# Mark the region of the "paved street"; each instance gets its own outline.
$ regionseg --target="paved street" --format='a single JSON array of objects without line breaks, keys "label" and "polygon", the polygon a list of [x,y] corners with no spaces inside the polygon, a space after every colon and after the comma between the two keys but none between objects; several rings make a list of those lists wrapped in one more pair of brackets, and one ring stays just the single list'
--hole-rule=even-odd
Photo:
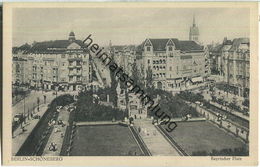
[{"label": "paved street", "polygon": [[[228,111],[229,113],[231,110],[232,114],[233,114],[247,120],[249,120],[249,117],[245,115],[242,114],[242,113],[235,110],[232,110],[227,107],[221,105],[215,102],[213,102],[210,100],[212,100],[210,93],[211,92],[207,89],[203,91],[202,92],[203,97],[204,95],[205,100],[209,101],[211,101],[212,102],[209,102],[217,107],[222,108]],[[242,100],[237,97],[239,96],[237,96],[230,94],[229,94],[227,98],[227,95],[227,94],[222,91],[216,91],[215,95],[218,97],[223,97],[226,101],[231,102],[234,97],[238,98],[238,104],[236,105],[238,105],[242,108],[243,108],[242,101]]]},{"label": "paved street", "polygon": [[[57,96],[52,94],[54,91],[45,92],[39,91],[34,91],[32,90],[30,94],[24,99],[26,100],[22,100],[16,104],[17,105],[12,106],[12,117],[14,117],[14,115],[19,113],[23,113],[25,109],[25,113],[28,113],[28,108],[31,112],[32,109],[36,107],[37,109],[37,99],[39,96],[40,100],[40,104],[43,104],[44,102],[44,95],[46,95],[46,104],[48,104]],[[65,93],[67,92],[58,92],[57,95],[58,96]],[[24,109],[24,105],[25,103],[25,107]]]},{"label": "paved street", "polygon": [[[39,119],[29,119],[31,120],[27,120],[27,122],[25,126],[26,131],[24,132],[21,131],[23,130],[19,127],[14,131],[12,141],[12,155],[14,155],[18,152],[22,145],[30,134],[39,121]],[[41,106],[40,104],[39,113],[35,107],[34,113],[36,113],[40,116],[42,117],[42,115],[46,112],[47,108],[47,104],[42,104]]]},{"label": "paved street", "polygon": [[[66,129],[69,123],[68,124],[69,116],[70,114],[66,108],[65,108],[60,111],[57,121],[58,120],[62,120],[65,125],[63,128],[61,125],[54,125],[54,129],[51,134],[44,150],[43,155],[46,156],[59,156],[61,151],[62,146],[64,137],[63,136],[65,135]],[[49,145],[50,147],[51,143],[55,143],[57,147],[57,150],[55,151],[50,151],[49,149]],[[59,129],[59,131],[54,130],[56,129]]]},{"label": "paved street", "polygon": [[137,130],[139,127],[144,130],[140,133],[139,133],[143,140],[146,145],[150,151],[153,156],[156,155],[164,156],[168,155],[175,156],[179,156],[179,154],[172,146],[162,135],[155,127],[151,122],[151,120],[146,119],[143,119],[139,120],[135,120],[135,125]]}]

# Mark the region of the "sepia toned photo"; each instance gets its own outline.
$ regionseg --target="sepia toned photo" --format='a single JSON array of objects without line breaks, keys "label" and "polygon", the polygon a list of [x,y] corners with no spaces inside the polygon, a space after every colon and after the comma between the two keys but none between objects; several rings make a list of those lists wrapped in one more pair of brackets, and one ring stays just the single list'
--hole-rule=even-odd
[{"label": "sepia toned photo", "polygon": [[[148,3],[134,3],[96,3],[68,4],[61,5],[53,3],[28,4],[8,3],[4,4],[4,93],[7,97],[4,101],[4,138],[5,165],[16,164],[33,164],[42,165],[46,164],[81,165],[101,164],[112,165],[166,165],[233,165],[238,164],[257,165],[257,102],[258,96],[257,55],[257,3]],[[115,162],[114,156],[123,163]]]}]

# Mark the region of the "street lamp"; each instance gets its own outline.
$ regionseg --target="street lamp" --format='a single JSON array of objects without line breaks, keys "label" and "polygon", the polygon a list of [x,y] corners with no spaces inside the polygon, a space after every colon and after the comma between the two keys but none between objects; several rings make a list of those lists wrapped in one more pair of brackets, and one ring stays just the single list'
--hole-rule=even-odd
[{"label": "street lamp", "polygon": [[24,97],[23,102],[24,102],[23,107],[24,105],[23,111],[23,115],[24,123],[26,123],[25,109],[25,99],[26,97],[24,93]]},{"label": "street lamp", "polygon": [[38,108],[37,106],[38,113],[39,111],[39,106],[40,100],[38,96],[37,101]]}]

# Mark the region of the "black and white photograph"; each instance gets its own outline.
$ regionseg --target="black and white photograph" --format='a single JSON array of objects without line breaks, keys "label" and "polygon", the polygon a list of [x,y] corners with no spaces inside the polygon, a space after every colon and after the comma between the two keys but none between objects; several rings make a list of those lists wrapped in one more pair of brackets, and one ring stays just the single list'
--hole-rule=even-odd
[{"label": "black and white photograph", "polygon": [[211,161],[226,161],[239,163],[257,153],[251,153],[252,135],[257,136],[257,131],[252,132],[251,121],[257,124],[257,112],[257,108],[252,109],[252,98],[257,98],[257,88],[252,88],[252,82],[258,83],[256,75],[252,81],[252,60],[257,60],[257,53],[252,54],[252,46],[257,48],[257,43],[252,43],[252,34],[256,31],[256,27],[252,27],[252,7],[258,3],[238,6],[227,6],[217,7],[213,5],[206,7],[174,7],[160,6],[156,7],[134,6],[124,2],[122,7],[104,4],[88,7],[87,3],[81,7],[59,6],[49,7],[13,7],[10,12],[11,38],[9,55],[3,55],[10,58],[10,71],[5,71],[10,77],[10,110],[3,113],[10,115],[9,128],[11,136],[9,140],[12,161],[23,161],[22,157],[31,157],[33,161],[48,161],[47,158],[91,157],[114,156],[133,157],[164,156],[176,158],[184,156],[195,157],[204,157]]}]

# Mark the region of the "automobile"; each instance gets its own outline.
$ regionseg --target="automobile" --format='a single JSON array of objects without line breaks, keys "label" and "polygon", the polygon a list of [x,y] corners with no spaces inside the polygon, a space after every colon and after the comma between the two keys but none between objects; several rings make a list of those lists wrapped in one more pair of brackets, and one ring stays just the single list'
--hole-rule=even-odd
[{"label": "automobile", "polygon": [[76,107],[74,106],[70,106],[68,109],[69,112],[73,111],[73,109],[74,111]]},{"label": "automobile", "polygon": [[60,106],[57,106],[56,108],[57,112],[61,112],[59,111],[64,107]]},{"label": "automobile", "polygon": [[202,104],[198,101],[194,102],[197,104]]},{"label": "automobile", "polygon": [[36,119],[40,119],[42,117],[39,115],[34,115],[33,118]]},{"label": "automobile", "polygon": [[22,121],[23,117],[23,114],[16,114],[13,119],[13,121],[18,123]]}]

